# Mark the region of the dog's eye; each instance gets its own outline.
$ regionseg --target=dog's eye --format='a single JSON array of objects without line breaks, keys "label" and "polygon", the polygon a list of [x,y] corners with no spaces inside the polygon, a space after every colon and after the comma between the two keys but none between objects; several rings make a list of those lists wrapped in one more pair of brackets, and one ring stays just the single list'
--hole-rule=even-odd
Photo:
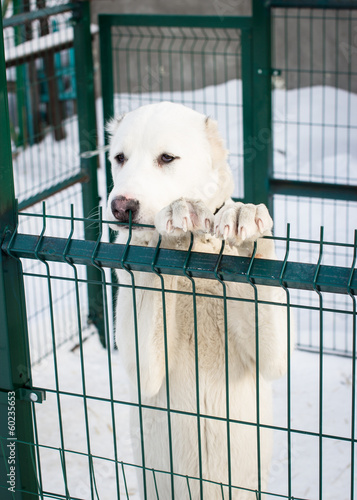
[{"label": "dog's eye", "polygon": [[166,164],[171,162],[176,159],[175,158],[175,157],[169,154],[168,154],[165,153],[160,156],[159,161],[161,163],[166,163]]},{"label": "dog's eye", "polygon": [[125,157],[123,153],[119,153],[121,154],[116,155],[114,158],[116,162],[120,165],[122,165],[125,161]]}]

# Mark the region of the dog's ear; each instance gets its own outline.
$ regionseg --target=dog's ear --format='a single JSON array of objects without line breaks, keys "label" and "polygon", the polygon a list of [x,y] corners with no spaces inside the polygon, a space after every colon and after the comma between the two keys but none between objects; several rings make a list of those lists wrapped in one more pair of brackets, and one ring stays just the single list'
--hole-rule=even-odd
[{"label": "dog's ear", "polygon": [[125,115],[126,114],[124,114],[119,117],[115,118],[113,118],[106,123],[105,128],[106,132],[111,136],[113,136],[117,130],[122,120],[124,119]]},{"label": "dog's ear", "polygon": [[224,142],[219,132],[217,122],[209,117],[206,117],[205,124],[207,137],[211,147],[211,153],[213,165],[219,167],[222,163],[226,163],[228,155],[228,152],[225,147]]}]

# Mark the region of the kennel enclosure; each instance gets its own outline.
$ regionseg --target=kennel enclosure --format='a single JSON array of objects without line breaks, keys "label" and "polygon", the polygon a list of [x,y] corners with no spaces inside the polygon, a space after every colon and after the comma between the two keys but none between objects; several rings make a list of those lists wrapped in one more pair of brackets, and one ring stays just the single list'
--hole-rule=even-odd
[{"label": "kennel enclosure", "polygon": [[[129,498],[135,494],[133,472],[139,466],[128,459],[122,416],[132,404],[144,412],[146,406],[129,400],[120,385],[123,379],[111,339],[111,291],[120,289],[120,284],[112,283],[106,269],[119,267],[160,274],[162,287],[154,291],[165,298],[165,275],[185,276],[192,282],[191,298],[195,302],[195,278],[221,279],[224,301],[224,283],[231,281],[284,287],[289,311],[297,318],[297,347],[313,352],[302,359],[311,362],[315,376],[303,379],[313,397],[292,390],[299,386],[294,357],[289,359],[288,374],[281,390],[282,410],[272,428],[281,453],[275,453],[267,498],[336,498],[335,481],[341,499],[355,498],[356,288],[356,174],[353,168],[354,101],[356,4],[352,2],[272,2],[265,4],[255,1],[251,17],[101,15],[99,22],[104,120],[146,103],[167,99],[184,103],[216,118],[231,152],[231,162],[237,184],[236,199],[270,204],[274,212],[276,244],[280,252],[280,261],[238,258],[137,247],[106,242],[106,225],[94,210],[98,203],[94,95],[91,83],[90,32],[87,2],[62,3],[45,12],[31,10],[32,20],[59,9],[74,14],[74,53],[76,57],[77,113],[63,123],[72,136],[79,130],[75,152],[60,163],[68,169],[59,180],[68,186],[79,180],[78,187],[92,192],[90,203],[78,198],[71,212],[66,206],[72,194],[52,207],[32,204],[48,196],[49,182],[32,187],[33,201],[20,205],[30,196],[21,193],[20,183],[15,190],[11,163],[18,179],[24,166],[35,180],[53,157],[48,149],[44,153],[45,164],[32,152],[42,147],[29,142],[24,152],[34,154],[31,162],[16,145],[7,120],[1,120],[0,139],[4,165],[1,170],[1,315],[1,489],[3,498]],[[333,382],[328,369],[345,356],[346,383],[338,387],[343,397],[328,391]],[[103,350],[85,321],[91,310],[101,317]],[[16,437],[15,492],[9,491],[10,466],[12,437]],[[32,327],[27,317],[35,308],[31,299],[38,293],[44,306]],[[8,117],[5,70],[1,70],[1,115]],[[9,418],[13,391],[16,395],[16,436],[10,436]],[[29,20],[28,13],[4,21],[5,28]],[[165,425],[169,425],[171,407],[157,409]],[[329,59],[323,47],[332,33],[334,49]],[[227,483],[222,498],[229,498],[238,486]],[[74,351],[63,353],[69,330]],[[204,492],[205,477],[187,477],[189,499],[190,481],[200,481]],[[139,432],[137,442],[129,445],[142,446],[146,436]],[[299,215],[289,230],[286,226],[297,210]],[[343,468],[331,464],[338,452]],[[57,288],[61,285],[70,286],[71,296]],[[298,411],[306,396],[306,416]],[[65,310],[75,312],[68,326]],[[259,436],[264,422],[253,422]],[[197,422],[211,417],[195,412]],[[314,229],[323,223],[326,227],[320,232]]]}]

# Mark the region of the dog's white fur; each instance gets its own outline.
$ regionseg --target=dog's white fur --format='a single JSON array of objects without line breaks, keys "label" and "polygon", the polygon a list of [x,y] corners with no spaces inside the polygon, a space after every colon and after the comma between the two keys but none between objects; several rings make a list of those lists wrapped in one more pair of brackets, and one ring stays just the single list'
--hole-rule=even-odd
[{"label": "dog's white fur", "polygon": [[[232,490],[232,498],[242,500],[257,499],[253,490],[266,488],[271,452],[271,434],[264,426],[257,429],[256,388],[259,383],[259,424],[270,424],[272,416],[270,380],[285,374],[287,366],[287,325],[285,292],[281,289],[257,286],[259,305],[254,303],[255,293],[253,285],[226,283],[227,296],[244,300],[227,300],[227,340],[225,336],[224,300],[222,284],[214,280],[195,279],[195,297],[189,294],[165,293],[165,311],[159,276],[146,273],[135,273],[136,317],[133,310],[133,294],[131,286],[120,288],[116,309],[116,335],[119,351],[132,383],[133,394],[138,398],[137,361],[140,366],[140,402],[151,407],[168,408],[167,393],[171,412],[142,408],[142,420],[145,468],[175,473],[175,498],[182,500],[189,498],[186,476],[199,478],[201,469],[204,500],[222,499],[222,487],[211,482],[228,484],[228,453],[230,458],[232,485],[240,487]],[[182,105],[165,102],[142,107],[109,124],[111,139],[110,155],[114,185],[108,201],[108,220],[115,220],[111,208],[112,201],[119,196],[139,201],[135,222],[156,225],[156,230],[133,229],[131,244],[155,246],[160,232],[162,236],[161,248],[188,249],[191,231],[195,234],[193,251],[218,253],[224,238],[227,242],[225,253],[251,257],[254,241],[258,241],[256,257],[275,259],[274,241],[260,237],[271,234],[272,220],[265,206],[235,203],[230,198],[233,191],[233,181],[222,139],[219,135],[216,122]],[[142,463],[142,446],[139,428],[140,412],[135,406],[132,412],[133,441],[138,465]],[[187,277],[164,276],[164,289],[193,292],[192,283]],[[170,474],[155,473],[159,497],[168,500],[171,496]],[[147,499],[157,499],[152,471],[146,474]],[[189,479],[191,498],[200,499],[200,480]],[[133,285],[132,278],[126,270],[118,270],[120,284]],[[259,333],[259,381],[256,377],[256,327]],[[119,229],[117,242],[126,243],[128,229]],[[229,406],[227,400],[226,341],[228,345]],[[257,433],[260,439],[260,476],[258,480]],[[161,154],[168,154],[177,158],[169,163],[162,163]],[[229,426],[230,452],[228,446],[227,410],[233,422]],[[169,422],[171,427],[172,458],[170,458]],[[118,154],[123,154],[125,159],[118,164]],[[161,291],[145,290],[141,287],[157,288]],[[198,440],[198,428],[200,428],[200,454]],[[224,496],[228,498],[227,488],[223,486]],[[164,327],[164,312],[166,316],[166,331]],[[216,296],[211,298],[200,294]]]}]

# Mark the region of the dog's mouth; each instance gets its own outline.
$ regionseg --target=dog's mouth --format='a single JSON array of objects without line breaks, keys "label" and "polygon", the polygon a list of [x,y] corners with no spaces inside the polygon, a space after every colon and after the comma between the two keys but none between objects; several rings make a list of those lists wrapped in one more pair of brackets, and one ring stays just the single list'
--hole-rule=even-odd
[{"label": "dog's mouth", "polygon": [[142,231],[155,228],[153,222],[151,223],[144,221],[139,217],[131,218],[126,219],[128,220],[114,220],[109,223],[110,228],[115,231],[127,230],[138,231]]}]

